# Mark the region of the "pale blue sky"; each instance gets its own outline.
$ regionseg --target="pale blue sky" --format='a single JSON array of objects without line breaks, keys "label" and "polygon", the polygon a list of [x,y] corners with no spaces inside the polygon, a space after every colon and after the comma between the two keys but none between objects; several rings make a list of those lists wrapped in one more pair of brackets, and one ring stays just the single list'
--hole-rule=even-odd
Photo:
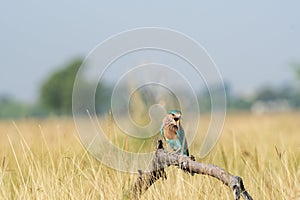
[{"label": "pale blue sky", "polygon": [[109,1],[105,2],[95,1],[79,1],[63,0],[41,1],[25,0],[27,1],[2,1],[0,8],[0,52],[1,56],[0,63],[1,70],[0,87],[0,94],[9,94],[21,100],[32,101],[36,100],[40,82],[54,70],[76,56],[84,56],[100,42],[112,35],[122,31],[138,27],[164,27],[177,30],[190,36],[203,45],[217,64],[224,79],[230,82],[235,92],[249,92],[264,84],[271,84],[276,86],[293,81],[292,69],[288,66],[290,62],[300,62],[300,1],[212,1]]}]

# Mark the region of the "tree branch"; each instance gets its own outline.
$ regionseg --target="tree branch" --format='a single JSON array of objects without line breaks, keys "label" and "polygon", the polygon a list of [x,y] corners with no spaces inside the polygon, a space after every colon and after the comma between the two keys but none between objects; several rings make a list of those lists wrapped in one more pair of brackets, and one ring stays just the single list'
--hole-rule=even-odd
[{"label": "tree branch", "polygon": [[160,178],[167,179],[164,169],[171,165],[176,166],[188,173],[195,174],[199,174],[208,175],[218,179],[224,184],[231,188],[233,192],[234,199],[239,200],[241,195],[245,200],[253,200],[249,193],[245,189],[242,179],[240,177],[232,175],[220,167],[209,164],[199,163],[193,160],[189,157],[182,154],[174,153],[169,152],[163,149],[162,141],[159,139],[157,146],[155,154],[152,160],[152,165],[149,172],[144,172],[139,169],[139,176],[130,190],[129,195],[130,199],[139,199],[144,192],[153,184]]}]

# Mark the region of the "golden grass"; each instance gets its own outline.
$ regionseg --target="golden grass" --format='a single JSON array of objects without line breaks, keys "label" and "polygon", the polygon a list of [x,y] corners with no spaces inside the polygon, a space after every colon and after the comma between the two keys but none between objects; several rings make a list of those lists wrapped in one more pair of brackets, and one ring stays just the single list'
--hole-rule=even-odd
[{"label": "golden grass", "polygon": [[[33,120],[4,121],[0,122],[0,199],[123,199],[126,191],[133,183],[137,176],[136,174],[129,174],[116,171],[105,166],[87,153],[80,143],[72,119],[56,118]],[[233,174],[241,176],[247,189],[254,199],[300,199],[300,138],[299,113],[281,114],[262,116],[257,116],[246,114],[228,114],[221,138],[209,156],[200,161],[217,165],[224,168]],[[231,191],[220,182],[213,178],[199,175],[192,177],[171,166],[167,170],[168,180],[160,180],[143,195],[142,199],[232,199]],[[191,154],[197,154],[203,135],[199,134],[191,146]],[[208,123],[203,123],[200,133],[205,131]],[[209,117],[202,117],[203,122],[208,122]],[[153,148],[149,145],[145,148]]]}]

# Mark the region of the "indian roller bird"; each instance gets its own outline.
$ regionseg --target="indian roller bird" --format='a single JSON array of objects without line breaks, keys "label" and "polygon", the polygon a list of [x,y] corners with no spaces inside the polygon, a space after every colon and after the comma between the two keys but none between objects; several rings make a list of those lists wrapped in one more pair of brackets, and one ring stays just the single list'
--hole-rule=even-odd
[{"label": "indian roller bird", "polygon": [[189,152],[187,142],[185,136],[184,130],[181,125],[180,120],[181,122],[182,115],[181,111],[177,110],[170,110],[168,114],[164,117],[161,127],[160,131],[168,146],[172,148],[175,151],[183,154],[187,156],[189,156]]}]

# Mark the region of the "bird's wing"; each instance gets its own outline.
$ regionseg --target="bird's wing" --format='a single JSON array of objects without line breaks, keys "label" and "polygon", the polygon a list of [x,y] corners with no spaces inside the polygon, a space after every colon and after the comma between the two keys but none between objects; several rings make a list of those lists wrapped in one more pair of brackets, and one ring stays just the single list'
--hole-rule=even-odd
[{"label": "bird's wing", "polygon": [[188,148],[187,141],[185,136],[184,129],[180,126],[178,130],[176,132],[178,136],[178,138],[180,142],[183,147],[184,152],[186,152],[186,154],[190,154],[188,152]]},{"label": "bird's wing", "polygon": [[176,130],[176,134],[177,134],[179,139],[182,144],[183,144],[183,140],[184,142],[185,135],[184,131],[182,127],[179,127],[177,131]]}]

